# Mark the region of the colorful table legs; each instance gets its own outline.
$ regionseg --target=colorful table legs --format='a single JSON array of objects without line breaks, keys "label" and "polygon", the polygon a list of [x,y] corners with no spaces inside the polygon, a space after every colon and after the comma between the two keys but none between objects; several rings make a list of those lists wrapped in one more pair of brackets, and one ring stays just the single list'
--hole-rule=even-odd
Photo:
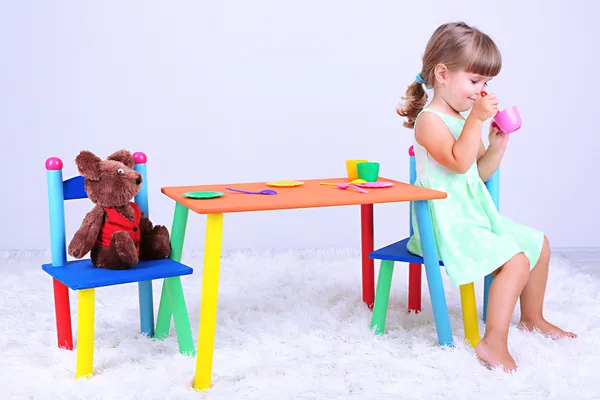
[{"label": "colorful table legs", "polygon": [[[193,385],[194,389],[203,390],[210,388],[212,371],[216,328],[221,251],[222,247],[223,214],[209,214],[207,217],[206,238],[202,292],[199,329],[198,347],[195,374]],[[362,258],[363,300],[369,307],[373,308],[374,298],[374,261],[368,257],[374,247],[373,222],[373,204],[361,205],[361,236]]]},{"label": "colorful table legs", "polygon": [[204,258],[204,266],[199,328],[198,351],[195,375],[193,385],[194,389],[203,390],[210,388],[212,371],[216,327],[220,265],[222,242],[223,220],[223,214],[211,214],[207,216],[206,239]]},{"label": "colorful table legs", "polygon": [[[204,260],[204,266],[200,315],[198,346],[196,365],[193,387],[198,390],[205,390],[211,388],[211,380],[213,361],[217,314],[221,251],[222,247],[223,214],[207,214],[206,241]],[[374,261],[368,256],[374,250],[374,237],[373,208],[372,204],[361,205],[361,240],[362,262],[362,298],[369,308],[373,308],[375,296],[374,273]],[[439,285],[441,285],[441,275],[438,267],[437,273],[439,277]],[[443,297],[441,307],[445,308],[445,298]],[[174,236],[178,224],[174,223]],[[157,325],[157,335],[161,331]],[[178,204],[177,208],[186,208]],[[439,298],[435,302],[439,306]],[[159,312],[159,322],[162,316]],[[180,241],[183,242],[183,233]],[[431,228],[431,220],[428,224]],[[435,261],[427,260],[431,263]],[[185,231],[184,227],[181,232]]]}]

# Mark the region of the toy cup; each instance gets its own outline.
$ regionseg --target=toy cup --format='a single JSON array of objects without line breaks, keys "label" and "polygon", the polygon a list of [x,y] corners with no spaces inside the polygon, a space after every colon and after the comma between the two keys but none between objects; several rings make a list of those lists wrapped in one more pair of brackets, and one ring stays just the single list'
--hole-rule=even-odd
[{"label": "toy cup", "polygon": [[357,163],[366,162],[369,160],[354,159],[352,160],[346,160],[346,166],[348,179],[351,181],[357,179],[358,179]]},{"label": "toy cup", "polygon": [[[509,134],[521,128],[522,122],[520,115],[516,106],[512,106],[502,111],[499,111],[493,118],[492,122],[492,126],[496,126],[498,129],[504,133]],[[484,97],[488,94],[486,93],[488,92],[482,91],[480,96]]]},{"label": "toy cup", "polygon": [[522,122],[520,115],[515,105],[497,113],[493,118],[493,122],[498,128],[498,129],[504,133],[509,134],[521,128]]},{"label": "toy cup", "polygon": [[380,163],[374,162],[361,162],[356,165],[358,173],[358,178],[363,179],[368,182],[375,182],[378,180]]}]

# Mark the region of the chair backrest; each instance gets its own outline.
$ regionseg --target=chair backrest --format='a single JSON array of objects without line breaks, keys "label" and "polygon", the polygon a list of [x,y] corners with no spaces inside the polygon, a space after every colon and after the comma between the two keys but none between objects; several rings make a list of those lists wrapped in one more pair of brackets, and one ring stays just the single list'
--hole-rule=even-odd
[{"label": "chair backrest", "polygon": [[[85,199],[87,196],[84,186],[84,178],[81,176],[76,176],[63,181],[62,171],[63,163],[61,159],[57,157],[52,157],[47,159],[45,164],[47,172],[48,201],[49,209],[52,266],[61,266],[67,264],[65,219],[64,201],[68,200]],[[133,199],[147,218],[149,216],[148,197],[148,185],[146,169],[147,158],[145,154],[141,152],[137,152],[133,154],[135,162],[134,169],[142,175],[143,184],[139,192]]]},{"label": "chair backrest", "polygon": [[[485,182],[485,184],[494,202],[497,209],[499,210],[499,167],[489,180]],[[410,162],[410,184],[412,185],[416,180],[416,163],[415,159],[414,146],[411,145],[408,150]],[[410,203],[409,212],[410,236],[414,235],[413,234],[412,213],[411,214],[412,206],[412,202]]]}]

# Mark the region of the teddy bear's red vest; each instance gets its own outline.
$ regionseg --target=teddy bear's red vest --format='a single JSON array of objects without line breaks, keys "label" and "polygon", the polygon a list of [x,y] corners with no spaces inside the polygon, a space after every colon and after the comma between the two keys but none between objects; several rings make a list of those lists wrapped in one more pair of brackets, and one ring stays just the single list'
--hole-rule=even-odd
[{"label": "teddy bear's red vest", "polygon": [[134,220],[131,221],[113,208],[103,207],[106,213],[106,217],[98,237],[98,243],[103,246],[108,247],[109,248],[113,233],[120,231],[126,231],[130,236],[135,244],[138,255],[140,254],[140,226],[141,212],[137,204],[130,202],[129,205],[134,209]]}]

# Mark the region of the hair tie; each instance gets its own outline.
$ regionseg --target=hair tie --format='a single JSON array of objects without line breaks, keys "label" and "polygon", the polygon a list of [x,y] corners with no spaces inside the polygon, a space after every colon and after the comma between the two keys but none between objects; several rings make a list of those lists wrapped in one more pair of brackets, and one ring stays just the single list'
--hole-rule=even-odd
[{"label": "hair tie", "polygon": [[420,84],[424,84],[424,81],[420,73],[418,75],[417,73],[415,80],[416,78],[416,81]]}]

